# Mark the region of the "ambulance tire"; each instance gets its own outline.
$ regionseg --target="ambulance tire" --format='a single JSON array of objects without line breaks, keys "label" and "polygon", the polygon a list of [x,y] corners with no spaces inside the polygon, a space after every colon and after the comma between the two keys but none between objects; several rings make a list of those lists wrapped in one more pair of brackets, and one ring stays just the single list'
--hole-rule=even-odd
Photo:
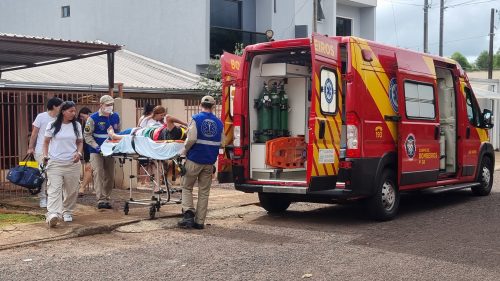
[{"label": "ambulance tire", "polygon": [[397,213],[399,208],[400,196],[394,171],[389,169],[385,169],[382,173],[380,178],[375,189],[375,194],[366,201],[370,217],[376,220],[381,221],[386,221],[391,220],[395,217]]},{"label": "ambulance tire", "polygon": [[280,213],[286,211],[289,206],[290,206],[291,202],[290,198],[289,200],[285,195],[276,194],[272,193],[267,193],[259,192],[258,194],[259,200],[261,207],[265,209],[268,213]]},{"label": "ambulance tire", "polygon": [[479,171],[478,180],[481,184],[480,186],[472,187],[471,189],[473,194],[479,196],[486,196],[490,194],[492,188],[493,180],[493,172],[491,159],[488,157],[484,156],[482,160],[480,169]]}]

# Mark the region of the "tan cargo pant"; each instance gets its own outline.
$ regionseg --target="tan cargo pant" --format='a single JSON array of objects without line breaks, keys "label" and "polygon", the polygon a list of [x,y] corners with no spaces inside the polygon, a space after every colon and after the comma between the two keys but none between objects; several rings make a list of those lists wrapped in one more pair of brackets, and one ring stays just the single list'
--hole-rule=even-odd
[{"label": "tan cargo pant", "polygon": [[99,203],[104,202],[108,202],[110,198],[111,193],[114,183],[114,159],[111,157],[105,157],[99,154],[91,153],[90,156],[90,162],[93,170],[94,182],[94,188],[96,192],[96,196]]},{"label": "tan cargo pant", "polygon": [[[199,224],[204,224],[207,212],[209,196],[212,178],[213,165],[209,164],[205,165],[199,164],[189,160],[187,160],[185,166],[186,170],[186,174],[183,178],[182,185],[182,204],[184,212],[188,210],[195,212],[195,222]],[[194,209],[193,196],[193,187],[196,181],[198,179],[198,197],[196,209]]]},{"label": "tan cargo pant", "polygon": [[[45,180],[42,185],[40,193],[38,195],[40,199],[46,199],[47,197],[47,180]],[[35,159],[38,163],[39,166],[42,165],[43,161],[43,154],[41,153],[35,153]]]},{"label": "tan cargo pant", "polygon": [[47,217],[51,214],[56,214],[60,217],[65,214],[72,214],[76,204],[78,190],[79,188],[79,183],[81,164],[80,162],[75,163],[69,162],[58,162],[49,160],[47,170],[47,191],[48,195],[47,210]]}]

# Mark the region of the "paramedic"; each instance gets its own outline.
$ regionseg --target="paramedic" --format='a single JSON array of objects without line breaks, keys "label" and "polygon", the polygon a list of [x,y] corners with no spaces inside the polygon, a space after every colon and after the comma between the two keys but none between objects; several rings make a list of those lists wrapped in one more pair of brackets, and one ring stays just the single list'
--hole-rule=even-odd
[{"label": "paramedic", "polygon": [[[60,109],[63,100],[57,97],[53,97],[47,101],[47,111],[42,113],[38,114],[32,124],[32,131],[27,152],[27,154],[34,154],[36,160],[39,164],[43,164],[43,156],[42,152],[45,134],[47,126],[50,122],[55,121]],[[47,180],[42,185],[41,190],[39,194],[39,205],[42,209],[47,207],[47,195],[46,190]]]},{"label": "paramedic", "polygon": [[120,129],[120,119],[118,114],[113,111],[114,100],[110,95],[105,95],[100,98],[100,106],[99,110],[91,115],[87,120],[84,130],[84,136],[85,142],[89,145],[90,159],[94,177],[96,196],[98,201],[97,208],[100,209],[113,209],[109,201],[114,182],[114,159],[111,157],[105,157],[101,154],[100,145],[108,138],[107,129],[111,126],[117,133]]},{"label": "paramedic", "polygon": [[80,176],[83,147],[83,140],[81,126],[76,117],[76,110],[75,103],[71,101],[67,101],[62,103],[60,112],[55,121],[48,124],[45,134],[43,149],[43,160],[47,167],[47,185],[48,199],[46,221],[49,227],[54,227],[62,216],[65,222],[73,222],[73,212],[77,200],[78,184]]},{"label": "paramedic", "polygon": [[[201,100],[201,113],[194,115],[188,129],[187,138],[185,142],[185,152],[187,155],[187,160],[185,165],[186,171],[182,184],[182,205],[184,212],[184,216],[182,220],[178,222],[178,226],[182,228],[190,228],[203,229],[208,205],[208,199],[211,185],[213,169],[213,165],[216,161],[222,141],[223,124],[213,113],[213,108],[215,105],[215,101],[213,97],[206,95]],[[193,202],[193,188],[194,184],[198,179],[198,202],[195,210]]]},{"label": "paramedic", "polygon": [[[83,172],[83,178],[79,189],[78,196],[80,197],[84,196],[86,190],[90,190],[90,183],[93,182],[92,175],[92,169],[90,164],[90,160],[89,145],[86,143],[84,143],[83,154],[83,163],[84,167]],[[92,112],[88,107],[84,107],[80,109],[78,115],[78,119],[82,121],[82,129],[85,125],[87,120]],[[83,136],[83,130],[82,133]]]}]

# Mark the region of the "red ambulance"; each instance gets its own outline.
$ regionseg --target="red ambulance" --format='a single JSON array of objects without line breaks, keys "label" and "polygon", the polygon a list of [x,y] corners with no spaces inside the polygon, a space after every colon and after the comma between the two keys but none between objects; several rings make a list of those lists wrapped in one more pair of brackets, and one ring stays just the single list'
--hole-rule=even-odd
[{"label": "red ambulance", "polygon": [[[236,189],[245,192],[257,192],[262,207],[269,212],[281,212],[286,210],[292,202],[341,202],[346,200],[363,199],[372,217],[379,220],[391,220],[398,211],[401,191],[425,190],[434,193],[471,187],[473,195],[488,196],[492,187],[495,158],[492,146],[489,142],[488,129],[492,128],[492,112],[486,109],[481,112],[467,77],[458,63],[450,59],[389,46],[354,37],[329,37],[313,33],[312,38],[274,41],[247,46],[242,56],[225,53],[221,57],[223,85],[221,118],[224,124],[225,144],[219,156],[218,178],[220,182],[234,182]],[[279,110],[286,127],[279,127],[279,117],[274,110]],[[284,104],[274,103],[276,99],[285,100]]]}]

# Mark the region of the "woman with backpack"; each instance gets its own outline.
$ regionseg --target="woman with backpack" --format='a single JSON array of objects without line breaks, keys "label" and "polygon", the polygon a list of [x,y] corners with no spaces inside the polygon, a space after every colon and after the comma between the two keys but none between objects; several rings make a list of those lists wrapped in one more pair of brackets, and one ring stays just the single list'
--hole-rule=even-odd
[{"label": "woman with backpack", "polygon": [[66,101],[61,106],[60,112],[55,121],[48,124],[45,136],[43,150],[44,162],[47,167],[47,187],[48,199],[46,220],[48,227],[54,227],[62,217],[65,222],[73,222],[73,210],[76,204],[81,167],[80,161],[83,157],[83,139],[81,126],[76,117],[76,110],[75,103],[71,101]]}]

